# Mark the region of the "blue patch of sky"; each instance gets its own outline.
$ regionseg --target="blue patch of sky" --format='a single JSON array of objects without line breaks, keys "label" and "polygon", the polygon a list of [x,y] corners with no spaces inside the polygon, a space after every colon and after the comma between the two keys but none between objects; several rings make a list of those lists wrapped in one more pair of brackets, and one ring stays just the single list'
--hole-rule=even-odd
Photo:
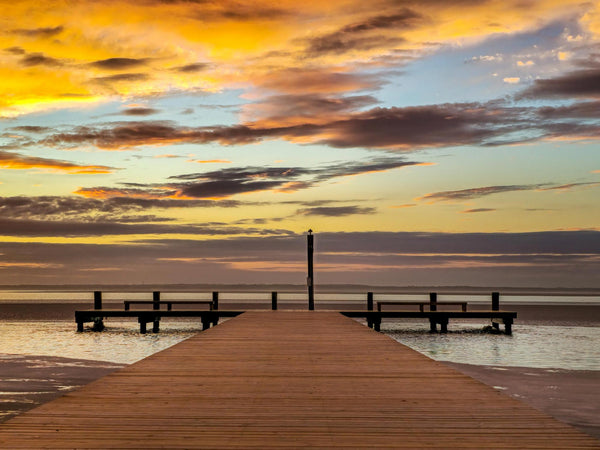
[{"label": "blue patch of sky", "polygon": [[[455,46],[443,46],[435,52],[406,66],[401,74],[395,76],[378,92],[377,97],[385,102],[385,106],[409,106],[469,102],[484,102],[512,95],[525,88],[543,66],[543,58],[551,58],[554,66],[557,58],[550,52],[559,46],[565,29],[565,23],[556,23],[536,31],[519,34],[496,34],[482,42],[473,45]],[[518,66],[516,62],[529,56],[534,62],[534,66]],[[517,78],[521,79],[519,83],[512,84],[505,82],[503,78]]]}]

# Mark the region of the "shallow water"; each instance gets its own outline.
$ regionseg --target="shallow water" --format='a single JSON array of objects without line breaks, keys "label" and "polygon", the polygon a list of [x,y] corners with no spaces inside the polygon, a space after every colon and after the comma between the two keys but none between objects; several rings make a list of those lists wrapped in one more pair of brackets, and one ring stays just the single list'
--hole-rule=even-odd
[{"label": "shallow water", "polygon": [[516,366],[543,368],[556,368],[576,370],[600,370],[600,327],[525,325],[519,324],[515,325],[511,336],[500,334],[491,334],[483,331],[485,324],[462,323],[450,322],[448,334],[428,333],[428,323],[417,324],[413,323],[390,321],[382,324],[382,332],[396,340],[436,360],[479,365]]},{"label": "shallow water", "polygon": [[55,322],[35,321],[36,322],[17,321],[13,322],[0,322],[0,354],[14,354],[48,356],[105,361],[127,364],[135,362],[178,343],[190,337],[201,329],[201,325],[189,322],[161,322],[161,332],[156,334],[149,333],[144,335],[140,334],[137,322],[106,322],[106,332],[97,333],[89,331],[81,333],[76,332],[76,326],[73,322],[59,321]]},{"label": "shallow water", "polygon": [[[390,321],[382,323],[382,331],[394,339],[436,360],[482,365],[515,366],[585,370],[600,370],[600,327],[552,326],[518,324],[514,326],[513,335],[491,334],[481,331],[486,324],[451,322],[448,334],[432,334],[428,332],[429,324],[424,322]],[[201,325],[192,321],[161,321],[161,333],[140,335],[136,321],[108,321],[106,331],[99,333],[89,331],[77,333],[73,322],[67,321],[50,322],[40,321],[0,322],[0,354],[40,355],[113,362],[126,364],[135,362],[184,340],[200,331]]]}]

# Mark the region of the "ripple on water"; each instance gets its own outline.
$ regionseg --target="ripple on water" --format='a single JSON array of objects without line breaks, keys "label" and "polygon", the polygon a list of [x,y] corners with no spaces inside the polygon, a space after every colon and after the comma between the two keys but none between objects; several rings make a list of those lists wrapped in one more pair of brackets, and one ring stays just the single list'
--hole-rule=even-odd
[{"label": "ripple on water", "polygon": [[[31,322],[0,322],[0,339],[2,346],[0,358],[9,359],[22,358],[26,355],[34,355],[103,361],[125,364],[132,363],[178,343],[190,337],[200,330],[197,324],[186,322],[161,324],[161,333],[140,335],[135,322],[108,322],[106,331],[101,333],[88,332],[78,333],[73,322],[54,322],[35,321]],[[43,360],[37,361],[30,360],[30,364],[47,364]],[[85,362],[66,363],[85,367]]]},{"label": "ripple on water", "polygon": [[433,334],[412,324],[397,322],[388,322],[381,330],[394,339],[434,359],[469,364],[503,366],[522,366],[542,368],[556,368],[576,370],[600,370],[600,328],[596,327],[526,325],[518,325],[513,328],[513,335],[481,333],[482,325],[451,323],[450,332],[446,334]]}]

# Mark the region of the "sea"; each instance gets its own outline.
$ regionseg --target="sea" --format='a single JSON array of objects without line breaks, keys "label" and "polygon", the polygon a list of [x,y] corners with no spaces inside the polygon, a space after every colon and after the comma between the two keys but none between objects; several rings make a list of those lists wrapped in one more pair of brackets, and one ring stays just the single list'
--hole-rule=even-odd
[{"label": "sea", "polygon": [[[512,336],[487,332],[489,321],[451,321],[448,334],[429,333],[429,322],[414,320],[390,320],[383,321],[381,331],[393,339],[436,360],[479,365],[512,366],[577,370],[600,370],[600,326],[572,326],[533,324],[515,322]],[[43,320],[19,321],[2,320],[0,316],[0,360],[15,355],[50,356],[130,364],[185,340],[201,330],[199,320],[162,320],[160,333],[140,335],[136,320],[106,320],[106,330],[100,333],[89,331],[78,333],[74,321],[47,321]],[[0,303],[70,303],[93,302],[93,294],[88,291],[44,291],[43,290],[0,290]],[[600,296],[515,296],[501,297],[503,307],[514,305],[600,305]],[[270,306],[270,293],[220,293],[220,308],[225,310],[228,301]],[[338,302],[356,302],[357,308],[364,308],[365,294],[330,294],[316,295],[315,305],[323,304],[334,305]],[[106,292],[102,298],[107,303],[128,300],[148,300],[152,297],[146,292]],[[445,295],[438,297],[438,301],[468,301],[470,305],[489,305],[489,296],[471,295]],[[209,299],[211,293],[165,292],[161,296],[162,300]],[[284,293],[280,295],[280,308],[285,308],[286,302],[293,303],[306,299],[306,293]],[[427,299],[427,295],[382,295],[378,299]]]}]

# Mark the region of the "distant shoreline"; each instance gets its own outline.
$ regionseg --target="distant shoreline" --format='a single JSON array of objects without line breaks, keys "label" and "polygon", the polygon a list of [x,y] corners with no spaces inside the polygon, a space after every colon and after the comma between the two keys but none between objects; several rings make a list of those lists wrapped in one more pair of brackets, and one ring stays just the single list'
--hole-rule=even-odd
[{"label": "distant shoreline", "polygon": [[[381,293],[420,294],[432,292],[452,294],[479,295],[486,295],[496,291],[506,295],[591,296],[600,296],[600,287],[592,288],[557,287],[479,286],[381,286],[352,284],[316,284],[315,293],[363,293],[370,292]],[[212,291],[233,292],[301,292],[306,291],[306,286],[299,284],[140,284],[122,285],[108,284],[102,285],[98,284],[64,285],[55,284],[45,285],[20,285],[0,285],[0,290],[14,290],[79,291],[130,292],[149,292],[154,291],[177,292],[208,292]]]}]

